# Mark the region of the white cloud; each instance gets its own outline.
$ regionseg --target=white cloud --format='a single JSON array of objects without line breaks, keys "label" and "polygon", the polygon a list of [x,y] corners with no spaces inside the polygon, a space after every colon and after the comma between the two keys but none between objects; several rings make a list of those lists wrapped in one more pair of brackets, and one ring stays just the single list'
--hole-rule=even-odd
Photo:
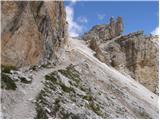
[{"label": "white cloud", "polygon": [[97,16],[99,20],[103,20],[106,16],[106,14],[97,14]]},{"label": "white cloud", "polygon": [[155,27],[155,30],[150,33],[154,35],[159,35],[160,34],[160,30],[158,26],[156,29]]},{"label": "white cloud", "polygon": [[87,23],[88,21],[88,19],[86,17],[82,16],[78,17],[77,20],[78,22],[84,24],[82,23]]},{"label": "white cloud", "polygon": [[80,31],[81,33],[81,27],[78,25],[79,24],[74,21],[74,11],[73,7],[69,6],[66,6],[66,8],[67,18],[66,18],[68,22],[69,25],[68,28],[69,35],[73,37],[77,37],[79,34]]},{"label": "white cloud", "polygon": [[[76,4],[77,0],[71,0],[70,4],[67,6],[66,7],[66,15],[67,15],[66,19],[69,25],[68,26],[68,31],[70,36],[72,37],[76,37],[80,35],[81,32],[82,34],[83,26],[84,25],[81,25],[77,22],[74,20],[74,5]],[[83,18],[83,22],[86,22],[85,18],[84,20]]]},{"label": "white cloud", "polygon": [[78,1],[76,0],[71,0],[72,3],[76,3]]}]

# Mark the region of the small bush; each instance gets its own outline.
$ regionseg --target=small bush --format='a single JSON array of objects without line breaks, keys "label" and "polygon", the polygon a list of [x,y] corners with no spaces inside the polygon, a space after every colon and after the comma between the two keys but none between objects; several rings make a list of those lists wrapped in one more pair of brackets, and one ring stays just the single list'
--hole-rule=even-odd
[{"label": "small bush", "polygon": [[14,81],[7,75],[3,73],[0,75],[2,75],[1,78],[2,76],[1,81],[1,87],[2,89],[11,90],[16,90],[17,87]]},{"label": "small bush", "polygon": [[30,67],[31,68],[29,69],[34,71],[38,68],[36,67],[38,66],[34,65]]},{"label": "small bush", "polygon": [[33,81],[28,81],[25,77],[20,77],[21,82],[28,84],[29,84]]},{"label": "small bush", "polygon": [[48,65],[46,64],[42,64],[41,67],[46,68],[47,68]]},{"label": "small bush", "polygon": [[89,95],[85,96],[82,98],[85,99],[89,101],[92,101],[93,100],[93,96]]},{"label": "small bush", "polygon": [[56,74],[58,73],[53,72],[53,73],[46,75],[45,74],[45,79],[50,81],[55,84],[57,84],[58,83],[57,78],[58,77],[60,77]]}]

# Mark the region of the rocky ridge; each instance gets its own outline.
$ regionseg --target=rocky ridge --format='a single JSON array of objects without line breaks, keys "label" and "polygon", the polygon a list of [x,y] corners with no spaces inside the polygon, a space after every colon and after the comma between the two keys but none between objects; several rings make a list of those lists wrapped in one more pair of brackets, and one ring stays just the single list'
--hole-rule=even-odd
[{"label": "rocky ridge", "polygon": [[94,40],[98,42],[101,42],[109,40],[118,36],[121,35],[122,31],[123,33],[123,22],[122,17],[118,16],[120,17],[118,17],[116,23],[113,17],[110,18],[110,20],[109,24],[95,25],[95,26],[91,28],[91,30],[87,32],[83,35],[83,39],[87,41]]}]

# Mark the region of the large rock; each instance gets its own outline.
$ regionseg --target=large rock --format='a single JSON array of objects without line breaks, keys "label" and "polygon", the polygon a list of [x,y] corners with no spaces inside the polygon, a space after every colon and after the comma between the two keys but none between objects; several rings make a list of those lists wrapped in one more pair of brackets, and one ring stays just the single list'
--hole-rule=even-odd
[{"label": "large rock", "polygon": [[9,64],[13,65],[20,66],[35,64],[46,62],[49,60],[56,60],[56,51],[58,51],[59,47],[64,45],[66,37],[66,14],[64,9],[64,5],[63,1],[44,2],[44,1],[31,2],[27,1],[26,2],[22,1],[7,1],[9,2],[4,1],[6,2],[1,2],[2,8],[2,19],[1,17],[2,23],[1,33],[2,37],[2,64]]}]

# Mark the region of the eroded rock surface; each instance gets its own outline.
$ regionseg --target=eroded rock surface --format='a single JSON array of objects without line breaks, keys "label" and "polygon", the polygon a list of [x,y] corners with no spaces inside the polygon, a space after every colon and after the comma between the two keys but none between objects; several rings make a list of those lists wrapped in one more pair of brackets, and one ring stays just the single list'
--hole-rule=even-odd
[{"label": "eroded rock surface", "polygon": [[83,35],[83,39],[86,41],[95,40],[98,42],[103,42],[111,39],[116,37],[117,36],[121,35],[121,34],[123,31],[123,22],[122,17],[118,16],[120,17],[118,17],[116,23],[113,17],[110,18],[110,23],[108,24],[97,25],[93,27],[92,28],[91,30],[87,32]]},{"label": "eroded rock surface", "polygon": [[67,33],[66,28],[66,19],[65,21],[66,16],[64,8],[64,4],[63,1],[44,2],[44,1],[31,2],[27,1],[3,1],[5,2],[1,2],[2,8],[2,16],[1,14],[2,26],[1,32],[2,38],[2,64],[8,64],[17,66],[21,66],[48,62],[49,60],[53,60],[56,61],[56,51],[58,51],[58,49],[64,45]]},{"label": "eroded rock surface", "polygon": [[[127,35],[123,35],[119,34],[123,31],[122,23],[122,19],[123,18],[119,17],[118,18],[116,25],[113,18],[110,19],[110,25],[100,25],[96,26],[87,33],[87,35],[88,36],[84,35],[84,39],[91,45],[96,42],[96,48],[101,52],[97,52],[97,49],[93,49],[96,53],[97,58],[101,61],[116,68],[118,70],[125,74],[127,74],[133,78],[138,81],[153,92],[157,94],[158,94],[158,42],[158,36],[154,36],[150,35],[151,36],[144,36],[143,31],[139,31],[131,33]],[[113,34],[105,33],[105,31],[109,31],[110,29],[109,27],[104,29],[104,26],[110,26],[114,28],[114,26],[118,26],[117,27],[115,32],[113,32],[115,30],[111,29],[112,33]],[[101,38],[101,34],[106,35],[102,37]],[[116,37],[112,37],[114,33]],[[120,31],[118,32],[116,34],[116,31]],[[107,39],[105,38],[109,39],[111,40],[105,40]],[[106,58],[104,59],[102,61],[102,58]],[[94,34],[93,36],[93,32],[94,30]]]}]

